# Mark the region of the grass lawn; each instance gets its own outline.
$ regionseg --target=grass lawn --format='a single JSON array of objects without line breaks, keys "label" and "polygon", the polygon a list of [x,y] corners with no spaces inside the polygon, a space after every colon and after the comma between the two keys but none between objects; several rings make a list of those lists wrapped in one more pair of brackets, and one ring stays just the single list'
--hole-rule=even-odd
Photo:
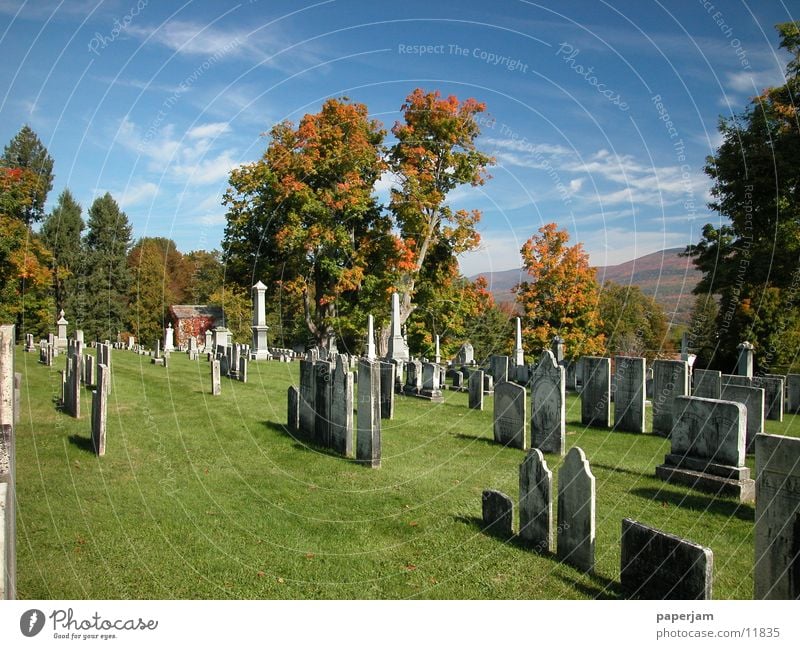
[{"label": "grass lawn", "polygon": [[[397,395],[395,418],[382,424],[383,467],[375,471],[298,441],[286,432],[286,390],[299,380],[299,363],[250,362],[248,384],[223,379],[223,395],[211,397],[209,363],[189,361],[185,354],[173,353],[168,369],[151,365],[149,358],[114,349],[106,457],[95,458],[90,446],[90,392],[82,391],[82,418],[78,421],[56,410],[63,355],[51,369],[37,363],[38,353],[25,353],[17,346],[16,369],[23,374],[22,415],[17,431],[18,597],[42,599],[299,598],[581,599],[622,597],[618,584],[621,519],[627,516],[709,547],[714,551],[714,599],[752,598],[754,508],[655,480],[654,472],[670,445],[657,436],[613,432],[580,426],[580,401],[572,394],[567,399],[567,446],[583,447],[596,479],[597,506],[596,570],[591,576],[511,542],[505,542],[481,532],[481,491],[492,487],[518,498],[518,468],[525,453],[492,442],[492,399],[488,396],[483,413],[467,409],[467,394],[448,391],[443,405]],[[768,433],[800,436],[800,420],[788,414],[783,422],[766,422]],[[547,461],[556,481],[561,459],[548,454]]]}]

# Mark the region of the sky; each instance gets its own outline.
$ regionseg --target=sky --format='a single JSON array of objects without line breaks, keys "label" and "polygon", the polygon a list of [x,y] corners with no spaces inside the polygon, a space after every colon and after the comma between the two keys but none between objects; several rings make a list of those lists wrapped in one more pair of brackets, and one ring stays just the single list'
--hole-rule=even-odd
[{"label": "sky", "polygon": [[[555,221],[586,247],[593,265],[611,265],[659,250],[697,243],[703,224],[721,219],[706,208],[711,184],[702,167],[719,144],[718,119],[740,113],[763,88],[782,83],[786,60],[773,25],[800,18],[800,0],[570,1],[531,2],[519,0],[384,3],[374,0],[187,2],[144,0],[81,0],[12,2],[0,0],[0,142],[7,143],[25,122],[34,129],[56,162],[48,210],[67,186],[86,211],[96,197],[111,191],[130,219],[135,237],[171,237],[182,251],[219,248],[226,222],[222,201],[231,169],[259,158],[268,145],[264,134],[276,123],[318,111],[327,98],[345,96],[366,106],[388,131],[399,117],[404,98],[417,87],[486,103],[477,146],[497,159],[484,186],[456,188],[447,198],[453,209],[481,209],[481,247],[459,258],[465,275],[520,267],[519,247],[543,225]],[[375,188],[385,201],[393,179],[387,174]]]}]

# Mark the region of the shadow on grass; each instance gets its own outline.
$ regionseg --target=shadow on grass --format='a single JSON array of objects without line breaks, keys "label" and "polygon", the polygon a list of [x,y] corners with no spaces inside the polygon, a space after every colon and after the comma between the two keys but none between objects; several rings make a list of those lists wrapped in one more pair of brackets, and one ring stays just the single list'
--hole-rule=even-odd
[{"label": "shadow on grass", "polygon": [[95,452],[94,445],[90,437],[85,437],[77,435],[71,435],[67,438],[71,444],[84,451],[94,454]]},{"label": "shadow on grass", "polygon": [[734,516],[741,520],[753,522],[755,518],[755,511],[753,506],[739,503],[730,500],[714,498],[712,495],[686,494],[661,488],[657,489],[649,488],[639,488],[630,490],[630,494],[655,502],[665,502],[674,506],[701,512],[708,511],[726,517]]},{"label": "shadow on grass", "polygon": [[318,444],[302,435],[298,432],[294,433],[285,425],[269,421],[262,422],[265,427],[293,440],[293,447],[299,450],[304,450],[336,458],[360,466],[364,466],[365,462],[357,460],[353,457],[347,457],[327,447]]},{"label": "shadow on grass", "polygon": [[654,477],[652,473],[647,473],[618,467],[595,462],[591,464],[592,469],[599,469],[617,473],[622,473],[636,476],[641,477],[650,478]]},{"label": "shadow on grass", "polygon": [[[622,589],[621,584],[610,579],[594,574],[582,573],[582,580],[570,580],[568,576],[561,574],[557,575],[558,579],[570,588],[580,592],[584,595],[593,599],[625,599],[625,594]],[[587,585],[586,580],[590,581]]]},{"label": "shadow on grass", "polygon": [[484,526],[482,518],[473,516],[467,516],[459,515],[453,517],[455,521],[466,525],[474,530],[485,534],[491,537],[502,541],[521,550],[528,551],[543,557],[548,557],[555,558],[555,555],[550,551],[539,548],[534,544],[521,538],[519,535],[515,534],[509,537],[504,534],[495,532],[491,526]]},{"label": "shadow on grass", "polygon": [[465,440],[482,442],[495,447],[498,443],[492,438],[477,435],[473,435],[462,433],[454,433],[456,438]]}]

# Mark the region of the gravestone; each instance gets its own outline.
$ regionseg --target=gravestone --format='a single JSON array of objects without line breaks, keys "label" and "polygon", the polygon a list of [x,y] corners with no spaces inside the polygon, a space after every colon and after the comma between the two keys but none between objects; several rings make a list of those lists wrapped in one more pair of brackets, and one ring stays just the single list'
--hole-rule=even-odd
[{"label": "gravestone", "polygon": [[555,358],[556,362],[560,365],[564,364],[565,355],[565,342],[563,338],[557,335],[551,340],[551,350]]},{"label": "gravestone", "polygon": [[393,419],[394,409],[395,365],[390,362],[380,361],[380,398],[381,418],[390,420]]},{"label": "gravestone", "polygon": [[380,370],[378,361],[371,361],[361,358],[358,365],[358,390],[356,457],[358,461],[373,468],[379,468],[381,463],[381,432],[380,409]]},{"label": "gravestone", "polygon": [[174,332],[171,321],[164,331],[164,350],[165,352],[174,350]]},{"label": "gravestone", "polygon": [[404,361],[408,361],[410,357],[407,343],[401,333],[400,310],[399,293],[392,293],[390,335],[388,343],[388,358]]},{"label": "gravestone", "polygon": [[299,429],[302,434],[310,439],[314,436],[316,414],[315,411],[315,397],[316,389],[314,361],[305,359],[300,359],[300,386],[299,391],[300,395],[299,408]]},{"label": "gravestone", "polygon": [[484,372],[479,370],[471,373],[468,382],[469,387],[468,400],[468,405],[470,409],[483,410],[484,404],[484,392],[483,388],[484,378]]},{"label": "gravestone", "polygon": [[782,436],[758,434],[755,442],[756,482],[755,541],[754,599],[800,600],[800,439]]},{"label": "gravestone", "polygon": [[516,321],[515,344],[512,355],[513,361],[513,366],[517,367],[525,365],[524,356],[524,351],[522,337],[521,319],[517,316]]},{"label": "gravestone", "polygon": [[624,431],[640,433],[645,432],[645,376],[646,362],[645,358],[617,356],[615,360],[614,422],[614,429]]},{"label": "gravestone", "polygon": [[632,596],[640,599],[681,600],[708,600],[712,598],[713,567],[713,552],[708,548],[626,518],[622,521],[620,581],[624,589]]},{"label": "gravestone", "polygon": [[508,381],[509,371],[509,356],[491,355],[489,361],[489,374],[492,376],[495,386],[502,381]]},{"label": "gravestone", "polygon": [[462,344],[453,362],[453,364],[457,366],[472,365],[474,362],[474,347],[468,342]]},{"label": "gravestone", "polygon": [[527,446],[526,433],[526,388],[504,380],[495,387],[494,398],[494,440],[504,445],[525,450]]},{"label": "gravestone", "polygon": [[745,376],[751,378],[753,377],[753,367],[754,347],[750,342],[746,341],[736,346],[739,353],[737,365],[737,371],[738,375]]},{"label": "gravestone", "polygon": [[374,331],[374,320],[373,315],[369,314],[367,317],[367,333],[365,357],[369,360],[375,360],[376,356],[376,351]]},{"label": "gravestone", "polygon": [[581,392],[581,421],[583,425],[606,428],[611,425],[611,359],[602,357],[583,357],[581,361],[584,369],[584,379]]},{"label": "gravestone", "polygon": [[290,432],[295,433],[299,432],[299,389],[295,386],[289,386],[287,393],[287,398],[288,428]]},{"label": "gravestone", "polygon": [[734,496],[741,502],[752,502],[754,495],[754,484],[748,468],[744,466],[746,429],[746,408],[740,403],[728,401],[679,396],[675,398],[675,418],[671,434],[671,452],[666,455],[664,463],[656,467],[656,477],[667,482],[686,485],[710,493]]},{"label": "gravestone", "polygon": [[521,539],[534,548],[537,552],[551,552],[553,548],[552,474],[540,450],[534,447],[528,453],[520,466],[519,483],[519,535]]},{"label": "gravestone", "polygon": [[211,363],[211,394],[216,396],[221,395],[221,378],[220,361],[215,359]]},{"label": "gravestone", "polygon": [[494,393],[494,381],[492,376],[486,372],[483,372],[484,377],[483,384],[483,389],[484,395],[489,395]]},{"label": "gravestone", "polygon": [[653,365],[653,393],[652,400],[653,422],[653,432],[662,436],[669,436],[672,427],[674,400],[676,396],[689,396],[689,367],[688,362],[680,360],[654,360]]},{"label": "gravestone", "polygon": [[352,456],[353,450],[353,401],[354,385],[353,376],[343,358],[339,356],[336,361],[333,373],[332,392],[332,400],[330,406],[330,427],[331,449],[346,457]]},{"label": "gravestone", "polygon": [[315,410],[314,437],[315,442],[327,448],[331,448],[331,409],[333,394],[333,363],[326,360],[321,360],[314,363],[315,379]]},{"label": "gravestone", "polygon": [[422,387],[418,395],[433,402],[440,403],[444,401],[443,395],[440,387],[441,367],[433,363],[422,363]]},{"label": "gravestone", "polygon": [[584,452],[578,447],[571,447],[558,474],[558,520],[557,555],[559,559],[585,572],[593,572],[595,557],[595,480]]},{"label": "gravestone", "polygon": [[80,370],[80,356],[75,355],[67,357],[70,365],[68,388],[70,391],[69,401],[70,405],[70,414],[76,418],[80,418],[81,414],[81,393]]},{"label": "gravestone", "polygon": [[422,363],[417,360],[411,360],[406,363],[406,382],[403,388],[403,393],[412,396],[417,396],[422,388]]},{"label": "gravestone", "polygon": [[270,359],[267,334],[269,328],[266,323],[266,302],[265,295],[267,287],[263,282],[259,281],[251,287],[251,293],[253,305],[253,313],[251,331],[252,349],[251,356],[253,360],[266,360]]},{"label": "gravestone", "polygon": [[787,374],[787,412],[793,414],[800,413],[800,374]]},{"label": "gravestone", "polygon": [[701,398],[720,399],[721,393],[721,372],[716,370],[693,369],[692,376],[693,383],[692,396]]},{"label": "gravestone", "polygon": [[463,391],[464,387],[464,376],[462,372],[458,371],[454,371],[452,374],[452,382],[451,389],[455,391]]},{"label": "gravestone", "polygon": [[745,387],[753,387],[753,378],[745,376],[722,374],[721,377],[721,387],[723,390],[725,386],[730,385]]},{"label": "gravestone", "polygon": [[758,376],[753,378],[753,387],[763,388],[765,393],[765,419],[777,421],[783,421],[784,405],[784,393],[785,381],[783,377],[773,376]]},{"label": "gravestone", "polygon": [[565,446],[565,369],[558,365],[551,350],[544,350],[533,374],[531,385],[531,447],[540,449],[544,453],[564,454]]},{"label": "gravestone", "polygon": [[504,539],[510,539],[513,535],[513,504],[511,499],[503,493],[495,490],[484,490],[482,494],[482,519],[485,532]]},{"label": "gravestone", "polygon": [[107,407],[108,387],[110,383],[110,371],[104,364],[98,364],[97,369],[97,385],[96,389],[92,391],[92,408],[91,429],[93,449],[98,456],[104,456],[106,451]]},{"label": "gravestone", "polygon": [[206,330],[205,333],[204,351],[209,352],[213,350],[213,338],[211,330]]},{"label": "gravestone", "polygon": [[749,454],[753,452],[755,436],[760,433],[764,432],[764,389],[723,383],[721,394],[721,400],[738,402],[746,406],[746,449]]}]

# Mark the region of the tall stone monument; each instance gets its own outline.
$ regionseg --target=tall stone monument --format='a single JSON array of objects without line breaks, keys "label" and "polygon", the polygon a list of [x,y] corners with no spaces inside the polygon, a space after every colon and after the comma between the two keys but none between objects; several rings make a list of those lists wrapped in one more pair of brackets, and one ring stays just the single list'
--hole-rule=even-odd
[{"label": "tall stone monument", "polygon": [[170,321],[164,331],[164,351],[169,352],[174,351],[174,330]]},{"label": "tall stone monument", "polygon": [[409,351],[406,342],[401,333],[399,293],[392,293],[391,318],[391,334],[389,339],[388,358],[396,360],[409,361]]},{"label": "tall stone monument", "polygon": [[259,280],[252,288],[253,309],[252,334],[252,348],[250,354],[251,359],[258,360],[270,359],[268,348],[267,332],[269,327],[266,325],[265,302],[265,292],[267,287]]},{"label": "tall stone monument", "polygon": [[737,368],[737,374],[741,376],[745,376],[749,378],[753,378],[753,366],[754,346],[749,341],[745,341],[737,346],[739,353]]},{"label": "tall stone monument", "polygon": [[521,320],[518,316],[516,319],[516,324],[515,345],[512,356],[513,365],[518,367],[524,365],[524,352],[522,340]]},{"label": "tall stone monument", "polygon": [[374,317],[369,313],[367,321],[367,331],[366,350],[365,357],[372,362],[376,357],[376,352],[374,330]]},{"label": "tall stone monument", "polygon": [[65,318],[65,313],[63,309],[59,312],[59,318],[56,322],[57,330],[56,340],[55,341],[56,349],[60,351],[66,349],[68,344],[67,333],[67,328],[68,322]]}]

